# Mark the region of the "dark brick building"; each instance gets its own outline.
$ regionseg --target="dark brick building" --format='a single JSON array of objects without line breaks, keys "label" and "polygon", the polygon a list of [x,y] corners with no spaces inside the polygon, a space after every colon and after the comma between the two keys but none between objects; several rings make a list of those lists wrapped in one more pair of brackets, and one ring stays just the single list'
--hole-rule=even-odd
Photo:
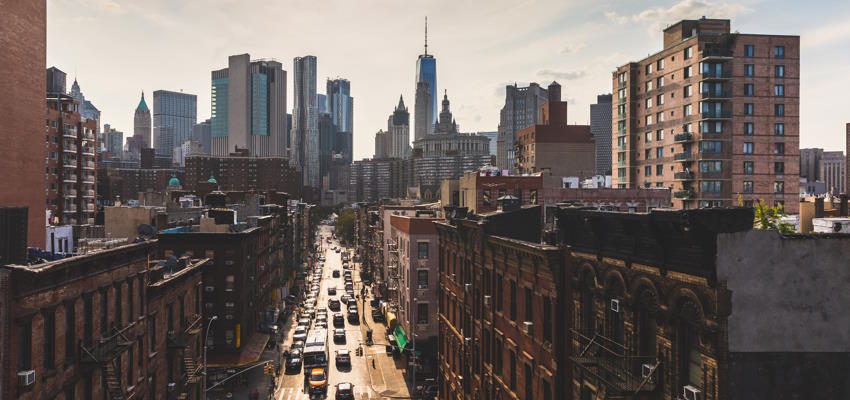
[{"label": "dark brick building", "polygon": [[182,186],[187,190],[195,190],[199,188],[199,183],[206,182],[212,177],[217,181],[218,189],[226,191],[281,191],[289,193],[298,198],[301,192],[301,183],[300,174],[290,165],[288,158],[276,157],[249,157],[236,155],[217,157],[197,155],[186,157],[185,166],[186,176]]},{"label": "dark brick building", "polygon": [[98,184],[97,193],[102,205],[112,205],[119,196],[123,202],[130,200],[140,200],[140,193],[151,192],[164,193],[168,188],[169,180],[173,177],[177,177],[180,182],[184,182],[185,175],[182,171],[175,169],[150,169],[128,168],[99,168],[97,176]]},{"label": "dark brick building", "polygon": [[569,317],[571,313],[568,258],[566,249],[541,243],[541,206],[520,207],[516,202],[502,205],[504,211],[477,216],[453,218],[444,223],[436,223],[440,243],[439,376],[440,399],[568,399],[571,370],[567,361]]},{"label": "dark brick building", "polygon": [[146,349],[145,275],[149,258],[154,252],[155,240],[113,248],[90,254],[32,266],[14,265],[0,268],[0,313],[3,317],[0,354],[2,377],[2,398],[34,399],[53,398],[58,399],[141,398],[147,393],[148,359]]}]

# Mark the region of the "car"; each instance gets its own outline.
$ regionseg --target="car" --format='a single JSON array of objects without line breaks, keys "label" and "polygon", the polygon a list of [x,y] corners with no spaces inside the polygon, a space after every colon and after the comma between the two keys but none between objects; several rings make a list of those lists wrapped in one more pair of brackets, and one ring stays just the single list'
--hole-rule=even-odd
[{"label": "car", "polygon": [[347,382],[343,382],[336,385],[336,391],[335,400],[354,400],[354,385]]},{"label": "car", "polygon": [[314,318],[315,316],[315,310],[313,307],[309,307],[305,309],[303,314],[311,318]]},{"label": "car", "polygon": [[327,290],[328,295],[332,296],[335,295],[336,295],[336,287],[334,286],[329,286]]},{"label": "car", "polygon": [[348,304],[349,300],[351,300],[349,296],[346,294],[345,294],[340,297],[340,301],[343,303]]},{"label": "car", "polygon": [[345,330],[341,328],[338,328],[334,330],[333,337],[334,343],[345,343],[346,339]]},{"label": "car", "polygon": [[302,326],[302,325],[305,326],[309,327],[312,321],[310,318],[303,317],[299,319],[297,325]]},{"label": "car", "polygon": [[353,284],[351,282],[347,282],[345,286],[345,290],[348,291],[353,291]]},{"label": "car", "polygon": [[289,373],[290,372],[294,372],[296,373],[300,371],[302,365],[301,350],[294,350],[290,351],[286,359],[285,364],[285,372]]},{"label": "car", "polygon": [[303,326],[298,326],[292,336],[294,341],[298,341],[299,340],[303,341],[307,339],[308,330]]},{"label": "car", "polygon": [[352,271],[350,270],[346,270],[343,274],[344,277],[347,278],[351,278],[352,276]]},{"label": "car", "polygon": [[340,327],[344,327],[344,318],[342,314],[340,313],[335,313],[333,316],[333,325],[338,328]]},{"label": "car", "polygon": [[334,311],[338,311],[340,308],[340,301],[337,299],[329,299],[328,302],[328,308]]},{"label": "car", "polygon": [[[336,278],[340,277],[340,273],[339,270],[334,270],[332,273],[332,277]],[[344,264],[343,266],[345,266]]]},{"label": "car", "polygon": [[291,352],[296,350],[301,351],[303,351],[304,345],[304,341],[293,341],[293,342],[290,347],[289,351]]},{"label": "car", "polygon": [[327,375],[323,368],[313,368],[310,373],[309,380],[309,389],[310,393],[325,393],[327,389]]},{"label": "car", "polygon": [[347,316],[347,317],[349,324],[359,324],[359,316],[357,312],[350,312]]},{"label": "car", "polygon": [[317,321],[314,326],[316,328],[327,329],[328,325],[326,320],[319,320],[321,321]]},{"label": "car", "polygon": [[341,349],[336,351],[336,356],[335,360],[337,368],[344,367],[348,368],[351,367],[351,358],[349,350],[345,349]]},{"label": "car", "polygon": [[340,249],[336,248],[335,251],[336,253],[340,253]]}]

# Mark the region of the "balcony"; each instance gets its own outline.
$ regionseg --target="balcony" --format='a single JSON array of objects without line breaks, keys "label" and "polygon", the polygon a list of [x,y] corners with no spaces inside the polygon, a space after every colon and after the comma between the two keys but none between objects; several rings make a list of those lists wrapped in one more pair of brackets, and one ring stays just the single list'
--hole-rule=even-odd
[{"label": "balcony", "polygon": [[98,339],[96,343],[91,346],[87,347],[81,344],[80,349],[81,362],[87,364],[96,364],[103,365],[108,363],[128,350],[133,345],[134,340],[130,338],[135,336],[129,330],[136,325],[136,321],[119,330],[114,329],[110,336]]},{"label": "balcony", "polygon": [[73,213],[77,212],[77,205],[75,204],[65,204],[63,207],[64,212],[69,213]]},{"label": "balcony", "polygon": [[713,99],[731,99],[732,95],[731,91],[725,90],[719,91],[705,91],[701,92],[701,95],[704,100]]},{"label": "balcony", "polygon": [[732,49],[724,47],[707,47],[702,50],[701,54],[703,60],[716,60],[720,61],[727,60],[731,60],[733,57],[733,53]]},{"label": "balcony", "polygon": [[624,113],[618,112],[618,121],[622,121],[626,119],[627,116],[626,113]]},{"label": "balcony", "polygon": [[694,173],[690,171],[683,171],[681,172],[676,172],[674,175],[674,180],[681,181],[690,181],[694,180]]},{"label": "balcony", "polygon": [[83,168],[88,169],[94,169],[95,167],[95,163],[92,161],[88,161],[83,163]]},{"label": "balcony", "polygon": [[88,146],[83,146],[82,151],[83,155],[93,156],[94,155],[94,151],[92,147]]},{"label": "balcony", "polygon": [[607,395],[611,398],[623,398],[642,397],[641,394],[646,394],[655,390],[660,374],[659,368],[660,364],[654,356],[645,356],[641,355],[631,356],[625,354],[633,353],[617,342],[600,334],[570,330],[574,355],[569,358],[574,364],[588,374],[598,379],[606,388]]},{"label": "balcony", "polygon": [[709,111],[704,111],[700,113],[701,119],[731,119],[732,115],[731,116],[731,111],[727,110],[723,110],[719,111],[715,110],[707,110]]},{"label": "balcony", "polygon": [[689,132],[686,132],[674,135],[674,142],[679,143],[689,142],[693,141],[693,135]]},{"label": "balcony", "polygon": [[77,148],[76,145],[67,145],[63,146],[63,151],[66,152],[75,153],[77,152]]},{"label": "balcony", "polygon": [[77,137],[77,132],[68,130],[63,132],[63,137],[76,139]]},{"label": "balcony", "polygon": [[677,199],[680,199],[685,200],[693,198],[695,196],[695,192],[691,189],[682,189],[684,190],[680,190],[673,193],[673,197]]},{"label": "balcony", "polygon": [[693,154],[690,152],[681,152],[683,153],[678,153],[674,154],[674,160],[680,162],[688,162],[693,160]]},{"label": "balcony", "polygon": [[64,191],[64,196],[67,197],[75,197],[77,196],[77,192],[75,189],[72,189]]},{"label": "balcony", "polygon": [[732,75],[730,70],[725,70],[720,72],[714,71],[704,71],[700,74],[701,76],[701,80],[724,80],[731,79]]},{"label": "balcony", "polygon": [[87,204],[86,206],[86,210],[89,212],[94,212],[95,210],[95,205],[93,204]]},{"label": "balcony", "polygon": [[77,175],[71,174],[67,175],[66,174],[63,178],[63,182],[72,183],[76,183],[77,181]]},{"label": "balcony", "polygon": [[95,196],[95,192],[92,190],[87,190],[83,191],[83,197],[89,197],[93,198]]}]

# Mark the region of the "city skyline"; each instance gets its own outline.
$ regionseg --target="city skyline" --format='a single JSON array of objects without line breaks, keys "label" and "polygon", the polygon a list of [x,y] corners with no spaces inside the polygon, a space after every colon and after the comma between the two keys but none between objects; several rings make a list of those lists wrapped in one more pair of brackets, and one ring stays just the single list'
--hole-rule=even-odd
[{"label": "city skyline", "polygon": [[[690,0],[622,5],[584,2],[525,4],[498,1],[482,12],[478,5],[456,5],[451,15],[440,13],[442,3],[435,3],[412,14],[399,4],[360,10],[343,3],[326,4],[303,11],[284,13],[285,6],[271,5],[261,13],[252,8],[185,4],[177,7],[154,1],[141,6],[110,1],[48,1],[47,63],[68,71],[69,79],[76,78],[85,83],[86,94],[103,112],[102,120],[127,133],[132,127],[132,116],[140,92],[161,89],[198,93],[198,120],[210,117],[209,71],[220,67],[222,57],[248,52],[281,60],[284,70],[293,73],[292,56],[314,53],[320,61],[317,79],[345,76],[358,91],[358,106],[355,120],[354,159],[369,157],[374,148],[373,133],[383,126],[387,109],[396,104],[399,93],[412,100],[416,88],[411,84],[417,55],[422,53],[422,19],[429,15],[429,53],[440,59],[439,89],[451,88],[456,117],[467,132],[496,130],[506,84],[536,82],[544,85],[556,80],[564,86],[565,99],[575,111],[569,123],[589,123],[589,108],[598,94],[610,92],[610,75],[617,66],[645,57],[661,45],[660,28],[684,18],[732,18],[735,29],[744,32],[800,35],[803,48],[801,98],[826,99],[834,88],[850,87],[850,78],[840,74],[840,66],[850,60],[850,55],[834,51],[832,46],[850,38],[850,31],[844,23],[850,15],[850,5],[834,2],[831,7],[804,10],[806,18],[786,18],[794,9],[757,2],[727,3]],[[801,147],[817,147],[834,150],[843,148],[843,118],[817,101],[802,101],[801,106]],[[150,55],[144,59],[173,58],[174,63],[141,62],[127,67],[136,80],[119,79],[118,73],[86,50],[67,48],[61,44],[59,27],[69,24],[80,26],[79,39],[94,48],[115,48],[117,58],[125,51],[136,57],[140,51]],[[327,21],[338,21],[338,30],[357,28],[357,39],[340,45],[329,39],[339,32],[319,30],[308,21],[320,17]],[[518,13],[542,16],[535,25],[519,27],[513,22]],[[227,40],[210,39],[227,19]],[[284,26],[280,32],[262,35],[273,26]],[[277,15],[286,15],[282,24],[270,24]],[[186,53],[184,44],[191,39],[194,51]],[[117,46],[128,39],[137,46]],[[103,28],[117,32],[112,35],[101,35]],[[288,103],[293,104],[292,89],[288,88]],[[271,37],[267,42],[256,42],[257,37]],[[295,35],[301,28],[313,34]],[[178,71],[168,66],[172,64],[182,65]],[[155,35],[144,34],[158,27]]]}]

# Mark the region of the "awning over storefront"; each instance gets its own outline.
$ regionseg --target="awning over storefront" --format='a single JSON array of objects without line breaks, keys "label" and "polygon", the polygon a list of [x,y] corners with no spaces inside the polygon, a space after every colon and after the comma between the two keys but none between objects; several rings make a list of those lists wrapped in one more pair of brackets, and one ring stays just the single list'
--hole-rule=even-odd
[{"label": "awning over storefront", "polygon": [[257,332],[252,335],[241,347],[240,353],[220,354],[210,354],[208,358],[208,368],[229,368],[240,367],[257,362],[261,356],[270,338],[271,335]]},{"label": "awning over storefront", "polygon": [[393,333],[396,339],[400,351],[403,351],[405,347],[408,342],[406,335],[401,325],[399,323],[396,327]]}]

